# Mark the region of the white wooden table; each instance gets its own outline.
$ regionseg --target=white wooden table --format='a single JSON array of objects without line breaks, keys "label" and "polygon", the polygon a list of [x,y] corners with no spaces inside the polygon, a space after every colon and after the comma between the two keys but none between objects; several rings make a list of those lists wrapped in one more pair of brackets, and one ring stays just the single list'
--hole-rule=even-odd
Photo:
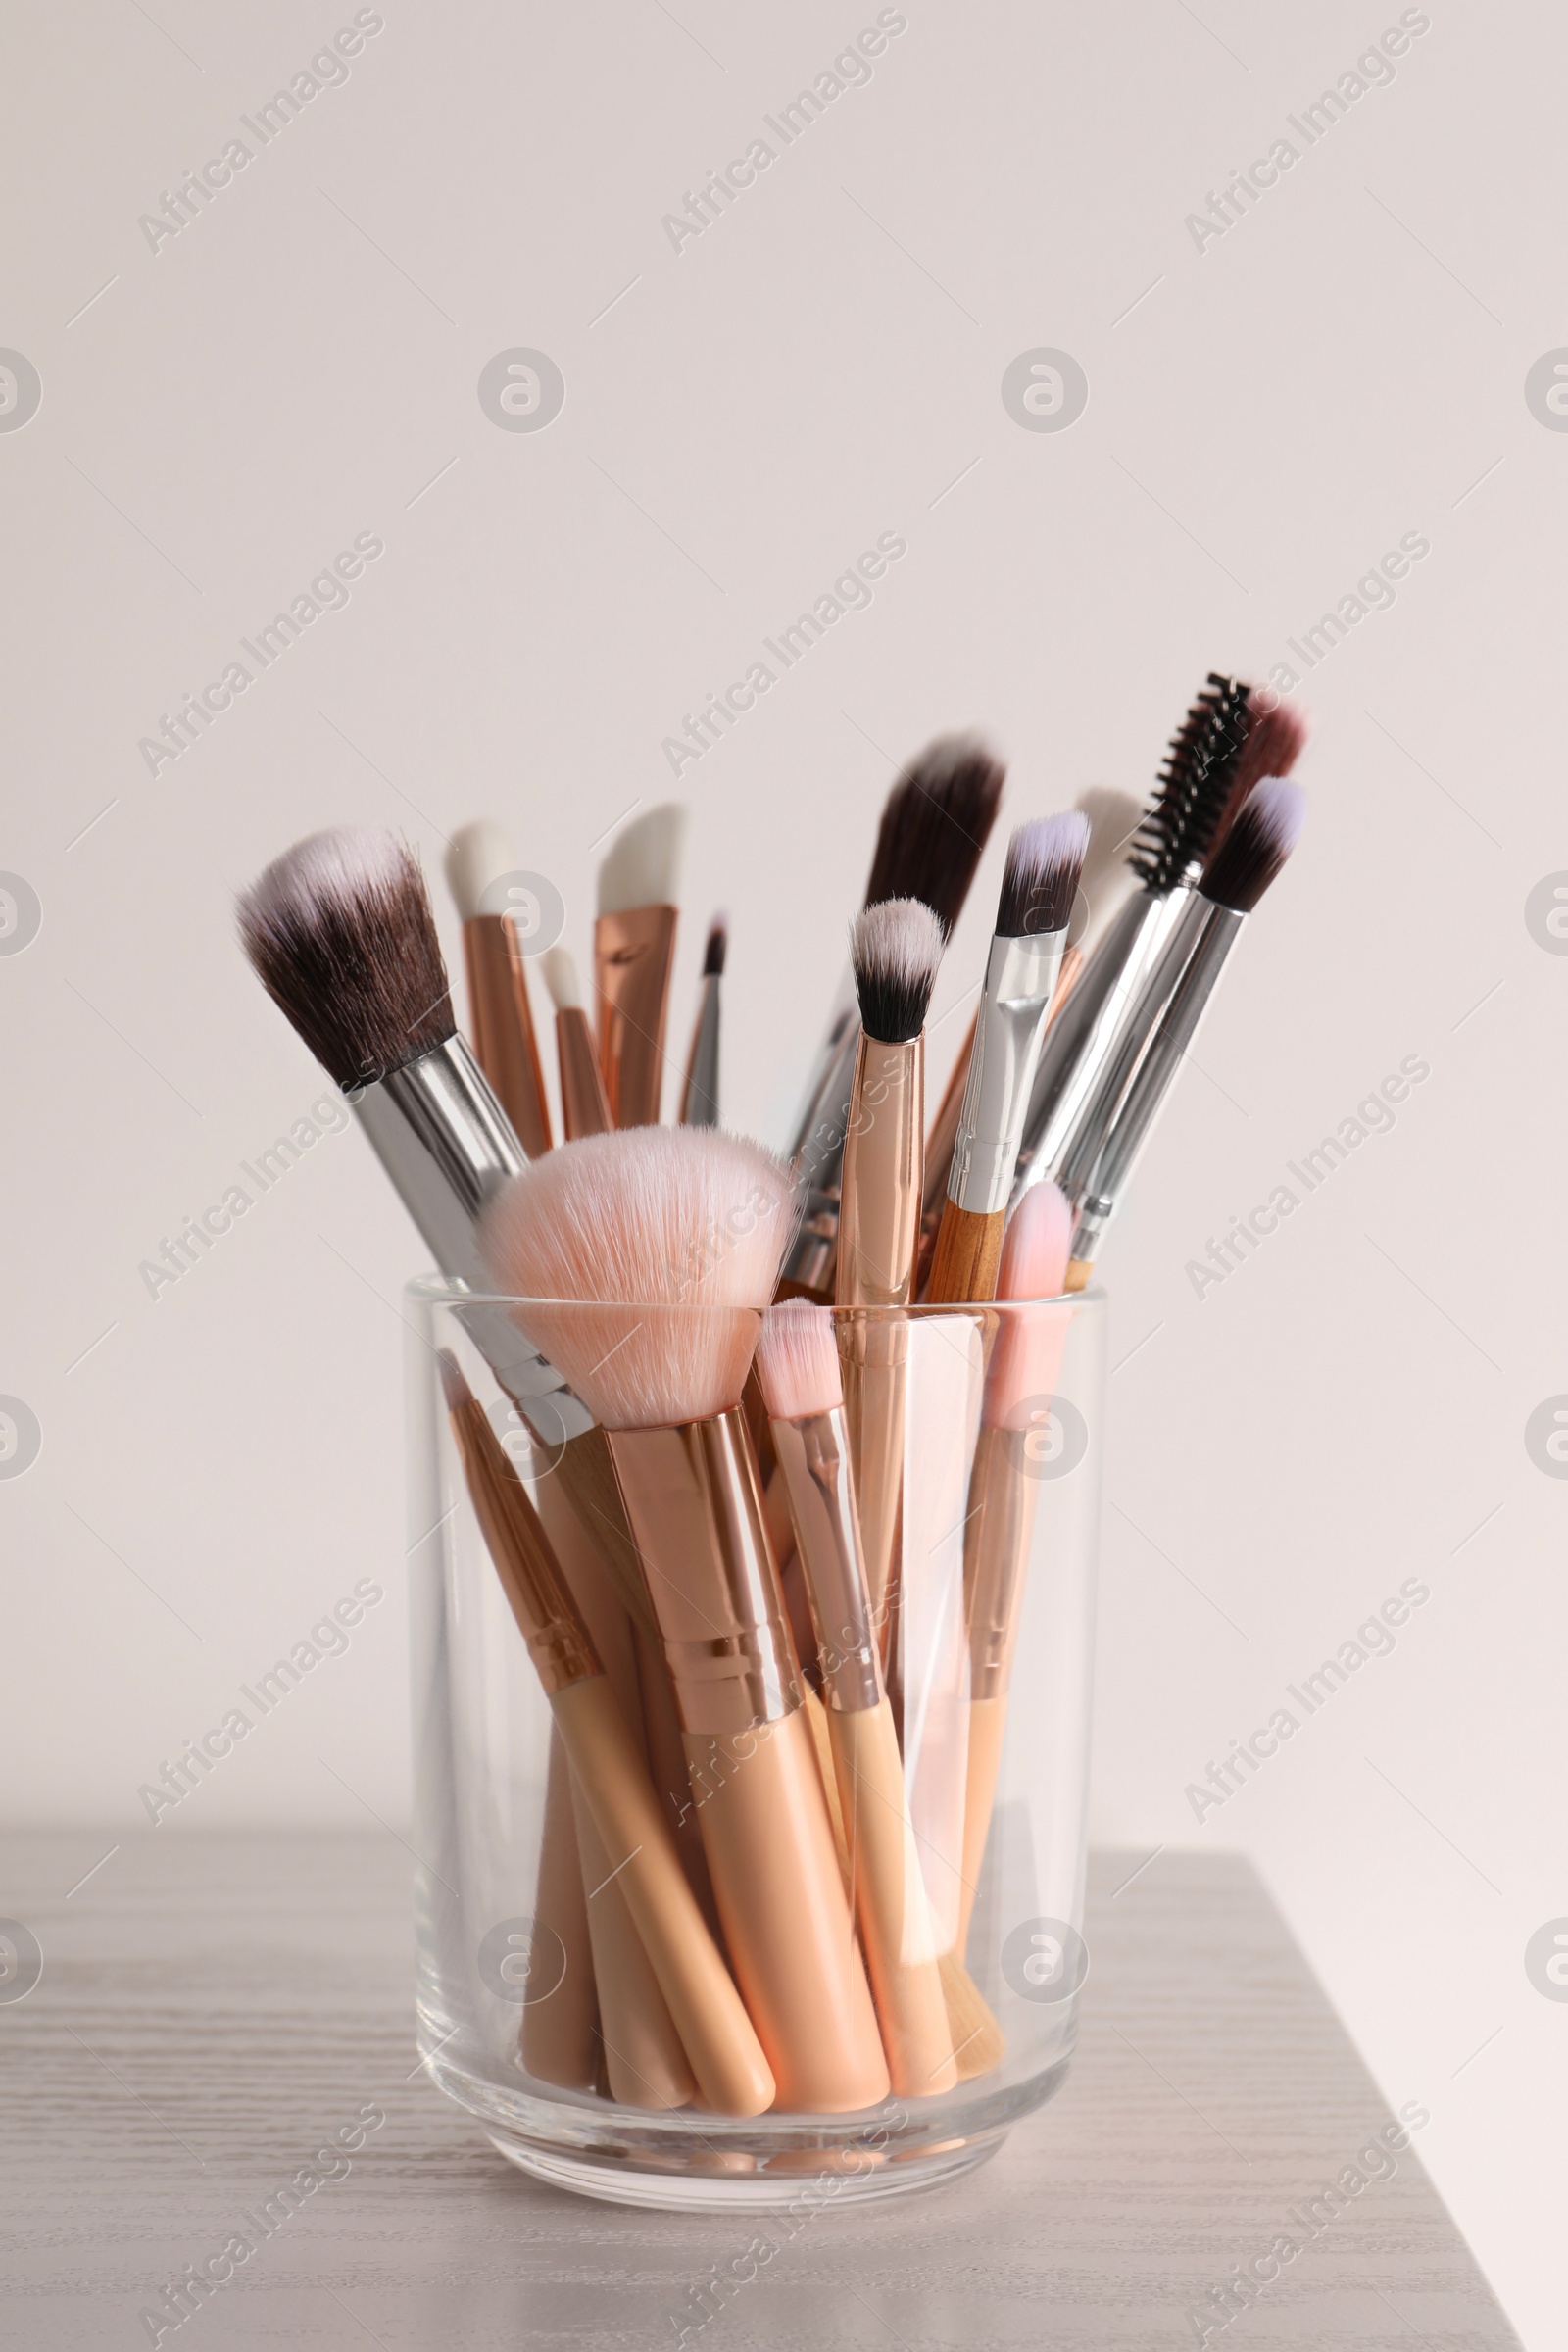
[{"label": "white wooden table", "polygon": [[[151,2340],[140,2315],[190,2263],[201,2263],[364,2105],[385,2114],[342,2178],[324,2185],[162,2344],[205,2348],[388,2346],[390,2352],[609,2352],[688,2343],[708,2352],[936,2352],[1093,2346],[1154,2352],[1199,2342],[1192,2312],[1216,2320],[1209,2345],[1482,2352],[1517,2343],[1419,2163],[1420,2138],[1308,2240],[1299,2216],[1390,2117],[1256,1877],[1235,1858],[1101,1856],[1087,1930],[1093,1959],[1082,2040],[1067,2089],[1015,2132],[998,2159],[947,2191],[811,2220],[700,2329],[690,2289],[782,2224],[780,2217],[672,2218],[582,2201],[533,2183],[503,2163],[469,2120],[427,2085],[413,2057],[408,1857],[392,1837],[192,1836],[167,1829],[127,1840],[68,1899],[111,1839],[53,1834],[0,1843],[0,1913],[32,1929],[46,1962],[28,1998],[0,2006],[5,2237],[0,2341],[20,2352],[111,2352]],[[1209,2291],[1286,2235],[1305,2243],[1259,2298],[1220,2329]]]}]

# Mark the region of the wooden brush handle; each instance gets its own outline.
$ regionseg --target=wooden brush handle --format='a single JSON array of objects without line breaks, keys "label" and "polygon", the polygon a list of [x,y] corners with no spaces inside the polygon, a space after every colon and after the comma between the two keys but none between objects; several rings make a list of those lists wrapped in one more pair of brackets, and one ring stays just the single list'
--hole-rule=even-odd
[{"label": "wooden brush handle", "polygon": [[1081,1291],[1087,1287],[1093,1268],[1092,1261],[1073,1258],[1069,1260],[1063,1285],[1064,1293],[1073,1293]]},{"label": "wooden brush handle", "polygon": [[895,2095],[927,2098],[952,2088],[957,2080],[954,2044],[934,1945],[934,1935],[909,1818],[902,1764],[891,1709],[885,1696],[876,1707],[857,1712],[827,1711],[856,1908]]},{"label": "wooden brush handle", "polygon": [[775,2098],[775,2082],[750,2018],[692,1894],[643,1763],[603,1675],[567,1684],[551,1701],[569,1755],[577,1787],[585,1799],[705,2100],[712,2112],[746,2116],[762,2113]]},{"label": "wooden brush handle", "polygon": [[984,1214],[962,1210],[950,1198],[945,1203],[925,1296],[926,1304],[988,1301],[994,1299],[1006,1211]]}]

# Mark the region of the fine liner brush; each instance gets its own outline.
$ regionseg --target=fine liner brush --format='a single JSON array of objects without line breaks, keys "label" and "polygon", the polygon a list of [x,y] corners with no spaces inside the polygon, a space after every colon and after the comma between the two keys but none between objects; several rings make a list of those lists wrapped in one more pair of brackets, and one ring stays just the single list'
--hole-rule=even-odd
[{"label": "fine liner brush", "polygon": [[[716,2112],[745,2116],[760,2114],[772,2103],[776,2086],[744,2006],[691,1892],[646,1770],[538,1515],[454,1359],[442,1350],[441,1371],[452,1428],[482,1532],[563,1736],[573,1776],[707,2105]],[[673,2097],[637,2098],[633,2104],[674,2105]]]},{"label": "fine liner brush", "polygon": [[681,1124],[713,1127],[719,1126],[720,982],[724,969],[727,946],[727,923],[722,915],[713,918],[707,939],[700,990],[699,1009],[683,1085],[680,1117]]},{"label": "fine liner brush", "polygon": [[665,1024],[678,916],[675,901],[688,813],[682,804],[664,804],[646,811],[622,830],[600,864],[594,948],[599,1015],[599,1058],[614,1126],[621,1128],[658,1123],[662,1097]]},{"label": "fine liner brush", "polygon": [[1250,725],[1249,689],[1238,681],[1212,677],[1174,738],[1130,857],[1139,884],[1100,941],[1040,1055],[1020,1147],[1014,1196],[1045,1175],[1063,1183],[1062,1166],[1076,1140],[1103,1115],[1096,1095],[1119,1043],[1126,1014],[1176,923],[1228,806]]},{"label": "fine liner brush", "polygon": [[[1075,1202],[1077,1217],[1064,1288],[1084,1288],[1102,1241],[1182,1060],[1198,1031],[1222,969],[1250,913],[1290,858],[1304,820],[1305,799],[1299,787],[1275,777],[1258,783],[1235,813],[1148,983],[1146,999],[1160,1007],[1156,1020],[1146,1026],[1136,1013],[1112,1110]],[[1132,1050],[1141,1033],[1141,1052]]]},{"label": "fine liner brush", "polygon": [[473,1053],[530,1159],[552,1148],[551,1128],[515,916],[526,909],[508,905],[507,877],[517,872],[517,860],[508,837],[489,819],[463,826],[452,838],[445,862],[448,884],[462,919]]},{"label": "fine liner brush", "polygon": [[856,1908],[895,2095],[925,2098],[954,2086],[957,2077],[931,1919],[910,1821],[897,1735],[883,1681],[859,1537],[832,1315],[807,1300],[794,1300],[768,1310],[756,1355],[809,1601]]},{"label": "fine liner brush", "polygon": [[1010,840],[938,1238],[925,1298],[934,1304],[984,1300],[993,1296],[1022,1126],[1065,947],[1090,834],[1088,817],[1076,810],[1018,827]]},{"label": "fine liner brush", "polygon": [[[950,937],[957,922],[997,814],[1006,770],[983,743],[970,734],[933,740],[904,770],[885,804],[863,904],[865,908],[899,899],[917,899],[932,908]],[[817,1058],[806,1103],[788,1156],[802,1165],[807,1198],[803,1221],[783,1269],[781,1297],[805,1293],[825,1303],[834,1298],[841,1181],[857,1045],[857,1002],[852,980],[846,980]]]},{"label": "fine liner brush", "polygon": [[[941,921],[927,904],[908,898],[875,904],[860,914],[852,929],[852,958],[860,1015],[844,1155],[842,1212],[836,1274],[836,1303],[842,1308],[904,1309],[911,1302],[919,1223],[923,1136],[924,1021],[946,940]],[[892,1635],[893,1568],[900,1502],[904,1433],[904,1379],[907,1335],[903,1319],[880,1312],[841,1325],[845,1399],[872,1611],[886,1663]]]},{"label": "fine liner brush", "polygon": [[[992,1349],[970,1481],[965,1535],[964,1585],[970,1657],[970,1682],[959,1949],[966,1941],[995,1799],[1011,1668],[1040,1486],[1036,1450],[1047,1426],[1072,1308],[1048,1303],[1003,1319]],[[1072,1228],[1071,1206],[1057,1187],[1047,1180],[1027,1192],[1007,1226],[999,1274],[999,1300],[1054,1300],[1063,1289]]]},{"label": "fine liner brush", "polygon": [[603,1423],[660,1626],[681,1719],[688,1769],[724,1936],[738,1982],[787,2110],[847,2112],[885,2098],[889,2076],[840,1871],[740,1399],[788,1230],[793,1191],[788,1169],[760,1147],[705,1129],[650,1127],[567,1144],[515,1178],[490,1205],[482,1238],[494,1273],[535,1341],[562,1362]]},{"label": "fine liner brush", "polygon": [[556,945],[541,959],[544,978],[555,1007],[563,1124],[566,1141],[609,1131],[613,1124],[594,1041],[582,1004],[574,961],[566,950]]},{"label": "fine liner brush", "polygon": [[[516,1137],[456,1026],[428,896],[416,858],[393,835],[375,828],[344,828],[312,836],[278,858],[239,900],[239,926],[245,951],[270,996],[342,1091],[443,1276],[484,1294],[491,1286],[473,1233],[485,1201],[525,1164]],[[580,1523],[618,1583],[636,1589],[636,1562],[603,1435],[554,1367],[524,1346],[505,1307],[478,1303],[462,1311],[465,1324],[554,1467],[539,1491],[559,1550],[564,1539],[553,1516],[564,1508]]]}]

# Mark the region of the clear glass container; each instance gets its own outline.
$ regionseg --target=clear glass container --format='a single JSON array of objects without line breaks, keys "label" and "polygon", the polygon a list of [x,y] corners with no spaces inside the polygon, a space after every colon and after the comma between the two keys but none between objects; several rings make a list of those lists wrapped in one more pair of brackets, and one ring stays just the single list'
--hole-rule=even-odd
[{"label": "clear glass container", "polygon": [[[407,1387],[419,2049],[431,2076],[522,2170],[591,2197],[691,2210],[788,2207],[812,2176],[834,2176],[834,2202],[888,2196],[948,2180],[996,2152],[1012,2122],[1052,2097],[1066,2076],[1088,1958],[1081,1932],[1105,1329],[1103,1294],[986,1306],[834,1310],[848,1418],[775,1429],[753,1382],[738,1412],[666,1440],[709,1496],[723,1544],[747,1545],[760,1633],[665,1647],[700,1541],[687,1529],[649,1565],[647,1456],[599,1432],[550,1445],[550,1407],[518,1411],[489,1364],[527,1392],[497,1329],[542,1337],[581,1309],[562,1302],[479,1301],[432,1278],[410,1284]],[[767,2103],[766,2080],[785,2079],[763,1979],[811,1904],[821,1908],[834,1984],[815,1984],[811,1951],[796,1952],[788,1997],[853,2009],[858,2071],[833,2075],[831,2022],[804,2055],[837,2087],[811,2104]],[[810,1601],[821,1534],[791,1512],[807,1454],[821,1493],[823,1436],[849,1461],[870,1639],[851,1593]],[[545,1532],[581,1622],[564,1635],[497,1565],[493,1472],[515,1518]],[[761,2050],[771,2072],[748,2101],[682,2088],[685,2047],[711,2033]],[[681,1719],[732,1665],[738,1679],[720,1694],[750,1728],[683,1737]],[[605,1819],[605,1746],[645,1814]],[[449,1414],[441,1353],[470,1384],[473,1404]],[[872,1702],[891,1718],[880,1764],[868,1760]],[[761,1790],[786,1766],[796,1777],[782,1813]],[[902,2005],[922,2000],[931,2070]],[[658,1307],[648,1326],[668,1329],[705,1309]]]}]

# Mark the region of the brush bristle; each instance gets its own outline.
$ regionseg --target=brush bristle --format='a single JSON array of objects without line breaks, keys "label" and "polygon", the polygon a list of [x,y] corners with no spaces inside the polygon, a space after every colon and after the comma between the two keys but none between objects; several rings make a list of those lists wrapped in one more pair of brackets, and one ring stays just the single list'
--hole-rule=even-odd
[{"label": "brush bristle", "polygon": [[1213,903],[1243,913],[1250,913],[1279,874],[1298,842],[1305,816],[1306,797],[1300,787],[1281,777],[1260,781],[1242,804],[1204,872],[1201,885],[1202,895]]},{"label": "brush bristle", "polygon": [[708,936],[702,972],[704,978],[720,977],[724,972],[727,951],[727,918],[719,914],[713,918]]},{"label": "brush bristle", "polygon": [[1141,824],[1129,861],[1148,890],[1165,893],[1198,871],[1224,818],[1249,732],[1250,689],[1239,681],[1210,672],[1206,690],[1199,695],[1170,747],[1152,799]]},{"label": "brush bristle", "polygon": [[1090,821],[1082,812],[1075,810],[1028,822],[1014,831],[1009,842],[996,923],[996,936],[1015,939],[1065,930],[1075,902],[1090,838]]},{"label": "brush bristle", "polygon": [[481,1252],[500,1290],[527,1303],[513,1310],[530,1341],[547,1354],[608,1429],[668,1426],[709,1417],[737,1404],[794,1221],[790,1170],[763,1147],[710,1129],[643,1127],[587,1138],[560,1147],[498,1191],[478,1231]]},{"label": "brush bristle", "polygon": [[650,808],[627,825],[608,851],[598,870],[597,911],[601,916],[646,906],[676,903],[688,814],[685,805],[670,803]]},{"label": "brush bristle", "polygon": [[769,1417],[776,1420],[797,1420],[834,1410],[843,1402],[842,1379],[832,1312],[827,1308],[799,1298],[769,1308],[763,1319],[756,1356],[756,1369]]},{"label": "brush bristle", "polygon": [[1238,802],[1259,782],[1269,777],[1290,777],[1309,737],[1308,721],[1299,707],[1276,696],[1270,688],[1254,689],[1250,700],[1250,725],[1246,744],[1236,770],[1233,790]]},{"label": "brush bristle", "polygon": [[420,866],[408,847],[381,829],[355,827],[322,832],[303,840],[277,858],[238,900],[238,919],[243,946],[265,987],[329,1074],[344,1089],[369,1084],[447,1041],[456,1031],[446,974]]},{"label": "brush bristle", "polygon": [[482,903],[488,888],[502,876],[516,871],[518,862],[510,839],[498,824],[486,817],[462,827],[451,837],[444,864],[448,886],[463,921],[472,920],[485,910]]},{"label": "brush bristle", "polygon": [[558,945],[546,951],[539,960],[543,978],[557,1011],[581,1008],[582,1002],[575,964],[569,951]]},{"label": "brush bristle", "polygon": [[[1003,1318],[988,1366],[984,1417],[989,1426],[1022,1430],[1039,1423],[1057,1383],[1066,1336],[1075,1310],[1068,1306],[1050,1304],[1024,1308]],[[1060,1189],[1047,1180],[1026,1190],[1006,1228],[998,1277],[997,1299],[1016,1302],[1058,1299],[1065,1280],[1074,1222],[1072,1208]]]},{"label": "brush bristle", "polygon": [[851,955],[862,1026],[868,1037],[882,1044],[903,1044],[921,1034],[946,939],[941,921],[929,905],[911,897],[885,901],[864,909],[851,928]]},{"label": "brush bristle", "polygon": [[908,762],[889,796],[883,813],[864,902],[865,906],[905,898],[917,898],[934,909],[948,934],[956,927],[998,812],[1006,769],[978,735],[960,734],[936,739]]}]

